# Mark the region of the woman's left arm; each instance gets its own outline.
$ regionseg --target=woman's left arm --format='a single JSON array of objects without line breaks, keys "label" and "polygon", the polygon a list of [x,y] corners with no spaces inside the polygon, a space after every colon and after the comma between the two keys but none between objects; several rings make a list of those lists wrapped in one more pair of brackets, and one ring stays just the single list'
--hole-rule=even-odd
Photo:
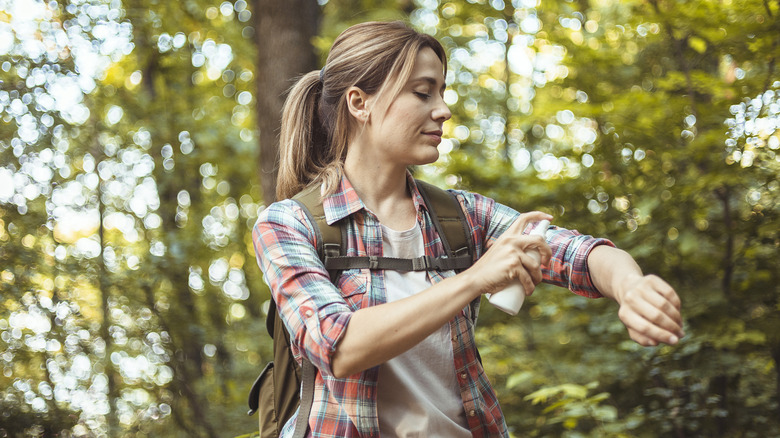
[{"label": "woman's left arm", "polygon": [[619,305],[618,316],[627,328],[631,339],[644,346],[654,346],[661,342],[675,345],[684,334],[680,309],[681,303],[676,291],[664,280],[654,275],[644,275],[634,259],[625,251],[605,245],[601,245],[592,249],[587,259],[587,263],[592,282],[604,296],[614,299]]}]

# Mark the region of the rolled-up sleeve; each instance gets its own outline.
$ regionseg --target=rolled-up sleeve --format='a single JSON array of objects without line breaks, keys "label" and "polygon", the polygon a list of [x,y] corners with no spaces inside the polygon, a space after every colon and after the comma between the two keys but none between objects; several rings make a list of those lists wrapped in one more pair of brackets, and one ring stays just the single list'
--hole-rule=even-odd
[{"label": "rolled-up sleeve", "polygon": [[285,325],[290,334],[293,353],[297,356],[302,354],[325,375],[332,376],[331,358],[352,314],[351,310],[338,290],[330,281],[328,273],[317,254],[315,236],[312,226],[299,206],[292,201],[284,200],[273,204],[261,213],[253,230],[253,240],[258,263]]},{"label": "rolled-up sleeve", "polygon": [[583,235],[576,231],[551,226],[546,236],[547,241],[552,251],[552,258],[547,267],[543,269],[544,282],[567,288],[576,294],[591,298],[598,298],[603,296],[593,284],[588,268],[587,259],[592,249],[599,245],[615,246],[612,242],[606,239]]},{"label": "rolled-up sleeve", "polygon": [[[603,297],[591,280],[587,260],[591,250],[599,245],[615,246],[611,241],[582,234],[576,231],[555,226],[551,226],[545,237],[552,250],[551,262],[541,270],[544,282],[567,288],[576,294],[591,298]],[[476,244],[478,257],[482,255],[490,243],[502,235],[519,216],[518,212],[491,199],[475,193],[460,191],[455,191],[464,208]],[[531,226],[525,232],[530,232]]]}]

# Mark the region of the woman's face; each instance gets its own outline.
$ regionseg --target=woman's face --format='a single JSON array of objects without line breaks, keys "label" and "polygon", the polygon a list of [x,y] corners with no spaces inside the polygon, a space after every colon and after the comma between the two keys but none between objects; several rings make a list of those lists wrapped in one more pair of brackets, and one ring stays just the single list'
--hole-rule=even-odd
[{"label": "woman's face", "polygon": [[443,99],[445,84],[442,63],[433,50],[425,47],[417,55],[415,64],[408,81],[404,85],[397,97],[388,106],[382,102],[377,102],[375,96],[369,97],[367,101],[370,112],[362,134],[367,136],[367,144],[378,163],[390,163],[403,166],[429,164],[437,160],[439,155],[437,147],[441,140],[443,123],[452,116]]}]

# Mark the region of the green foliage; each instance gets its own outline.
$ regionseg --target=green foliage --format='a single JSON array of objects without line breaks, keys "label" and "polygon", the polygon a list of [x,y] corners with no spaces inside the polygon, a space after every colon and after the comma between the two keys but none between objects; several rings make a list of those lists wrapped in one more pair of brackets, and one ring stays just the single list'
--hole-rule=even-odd
[{"label": "green foliage", "polygon": [[[312,42],[322,57],[337,34],[352,23],[372,19],[404,19],[440,39],[449,51],[447,100],[453,112],[439,162],[416,172],[440,185],[475,190],[521,210],[543,210],[555,215],[555,224],[610,238],[635,256],[646,271],[666,278],[682,296],[687,335],[678,346],[643,348],[630,341],[611,301],[585,299],[551,287],[541,286],[515,318],[483,305],[477,336],[486,371],[498,393],[511,433],[517,436],[764,436],[780,434],[780,334],[778,199],[780,92],[776,62],[780,52],[779,3],[748,0],[725,2],[604,1],[600,2],[333,0],[324,3],[321,35]],[[0,432],[11,436],[69,434],[76,436],[251,436],[257,419],[244,416],[247,389],[271,351],[263,325],[268,292],[254,263],[250,231],[262,203],[257,174],[256,94],[257,90],[252,14],[263,14],[242,0],[223,2],[91,1],[32,2],[28,14],[0,0],[0,40],[11,35],[12,45],[0,44],[0,300]],[[14,21],[25,17],[32,25],[26,28]]]},{"label": "green foliage", "polygon": [[[448,3],[427,12],[440,20],[435,32],[450,50],[449,84],[458,94],[449,97],[454,116],[448,127],[450,141],[436,166],[421,171],[431,180],[488,194],[521,210],[541,209],[554,215],[556,224],[607,237],[633,254],[647,272],[659,274],[675,287],[683,299],[688,337],[677,347],[642,349],[629,342],[611,304],[591,303],[543,287],[526,306],[520,322],[487,310],[481,320],[480,344],[488,373],[497,387],[511,429],[522,435],[555,436],[588,434],[754,436],[780,430],[778,419],[778,239],[776,223],[778,212],[778,87],[775,61],[778,55],[778,3],[636,2],[559,2],[488,2]],[[592,412],[590,425],[561,407],[578,399],[563,390],[561,398],[544,404],[551,410],[535,410],[517,393],[536,394],[583,386],[597,380],[596,392],[611,395],[599,403],[616,408],[617,417],[596,419]],[[753,400],[747,408],[743,396]]]},{"label": "green foliage", "polygon": [[[255,173],[252,95],[254,91],[250,13],[245,2],[214,6],[206,2],[171,3],[143,2],[46,3],[33,3],[31,15],[10,7],[8,12],[17,43],[2,60],[13,66],[2,72],[6,101],[0,154],[15,183],[0,207],[2,226],[3,305],[0,317],[4,401],[25,400],[21,413],[77,434],[117,436],[221,436],[224,431],[250,430],[255,421],[245,415],[246,390],[271,348],[263,339],[262,304],[267,297],[252,258],[250,231],[260,205]],[[36,432],[4,410],[1,428],[14,435]],[[23,31],[30,25],[41,32],[40,39],[52,49],[41,56],[28,49],[34,38]],[[51,98],[64,100],[62,105],[47,103]]]}]

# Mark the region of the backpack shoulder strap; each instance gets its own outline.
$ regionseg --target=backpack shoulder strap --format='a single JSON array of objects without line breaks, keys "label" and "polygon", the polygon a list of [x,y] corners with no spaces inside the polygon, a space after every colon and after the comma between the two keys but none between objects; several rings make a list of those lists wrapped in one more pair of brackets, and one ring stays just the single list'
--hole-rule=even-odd
[{"label": "backpack shoulder strap", "polygon": [[[468,224],[463,210],[456,196],[450,192],[423,181],[415,180],[419,191],[428,207],[429,215],[447,253],[448,257],[454,258],[459,256],[468,255],[470,262],[467,267],[473,264],[476,252],[473,240],[468,230]],[[476,325],[480,306],[480,296],[470,303],[472,325]]]},{"label": "backpack shoulder strap", "polygon": [[469,254],[473,258],[475,254],[474,244],[469,232],[464,212],[455,195],[445,190],[423,181],[416,180],[417,187],[426,203],[433,225],[440,237],[448,257],[452,258]]},{"label": "backpack shoulder strap", "polygon": [[[310,221],[315,232],[316,246],[319,258],[324,262],[327,257],[332,257],[342,255],[346,252],[346,231],[345,227],[340,226],[340,220],[333,224],[328,224],[325,216],[324,209],[320,193],[320,186],[317,184],[313,184],[297,194],[292,198],[302,209]],[[333,273],[331,273],[331,280],[334,281]]]}]

